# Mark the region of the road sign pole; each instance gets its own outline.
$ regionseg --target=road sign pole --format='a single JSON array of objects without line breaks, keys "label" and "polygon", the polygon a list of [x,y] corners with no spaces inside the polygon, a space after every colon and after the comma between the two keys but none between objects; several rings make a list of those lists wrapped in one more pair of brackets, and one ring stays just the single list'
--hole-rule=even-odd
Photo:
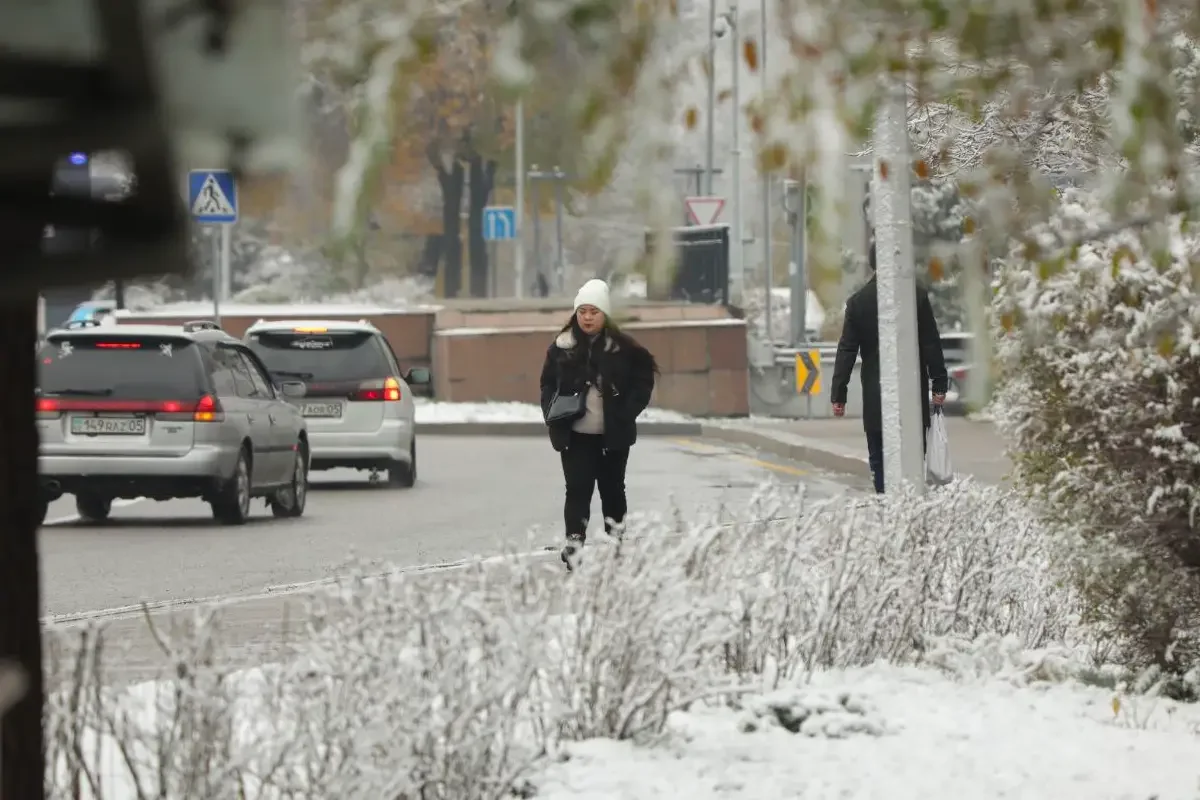
[{"label": "road sign pole", "polygon": [[524,163],[524,112],[523,99],[519,96],[516,102],[515,139],[515,167],[516,179],[515,202],[515,234],[514,251],[515,296],[522,299],[525,295],[523,231],[523,220],[525,209],[524,191],[526,178]]},{"label": "road sign pole", "polygon": [[[533,213],[532,217],[533,227],[533,253],[534,271],[538,277],[538,282],[540,286],[544,279],[542,267],[541,244],[540,197],[538,182],[531,179],[530,188],[532,196]],[[537,165],[533,165],[533,171],[537,172]]]},{"label": "road sign pole", "polygon": [[232,226],[238,220],[238,203],[236,179],[230,170],[192,170],[188,175],[189,203],[193,220],[203,225],[218,225],[218,230],[211,230],[213,246],[212,271],[212,288],[215,322],[220,325],[220,305],[223,300],[228,301],[232,295],[231,252],[232,242]]},{"label": "road sign pole", "polygon": [[563,180],[565,176],[556,165],[553,170],[554,176],[554,185],[556,213],[556,281],[559,294],[565,294],[565,284],[564,235],[563,230]]},{"label": "road sign pole", "polygon": [[788,213],[791,232],[791,251],[789,260],[790,320],[789,340],[792,346],[798,348],[807,342],[807,278],[805,244],[805,237],[807,210],[806,201],[806,184],[803,178],[797,181],[786,181],[784,196],[784,210]]},{"label": "road sign pole", "polygon": [[915,273],[911,213],[910,146],[906,122],[907,104],[907,84],[902,80],[892,80],[880,109],[875,129],[875,164],[871,205],[874,217],[876,240],[881,404],[885,460],[884,471],[886,488],[889,493],[907,481],[918,491],[924,491],[924,469],[922,405],[918,350]]},{"label": "road sign pole", "polygon": [[232,287],[231,252],[232,238],[232,224],[221,225],[221,270],[222,282],[221,286],[222,300],[227,303],[231,301],[233,292]]},{"label": "road sign pole", "polygon": [[213,320],[219,327],[221,323],[220,300],[222,285],[222,260],[224,251],[221,232],[224,226],[214,226],[210,228],[212,244],[212,284]]}]

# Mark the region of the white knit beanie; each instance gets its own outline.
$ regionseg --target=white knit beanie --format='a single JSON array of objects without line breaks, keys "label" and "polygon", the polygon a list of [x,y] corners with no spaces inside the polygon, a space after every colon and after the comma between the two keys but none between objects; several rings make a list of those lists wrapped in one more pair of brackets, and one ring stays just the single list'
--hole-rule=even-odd
[{"label": "white knit beanie", "polygon": [[590,305],[600,310],[607,316],[611,315],[610,293],[608,285],[601,279],[591,279],[580,288],[574,300],[574,310],[577,311],[581,306]]}]

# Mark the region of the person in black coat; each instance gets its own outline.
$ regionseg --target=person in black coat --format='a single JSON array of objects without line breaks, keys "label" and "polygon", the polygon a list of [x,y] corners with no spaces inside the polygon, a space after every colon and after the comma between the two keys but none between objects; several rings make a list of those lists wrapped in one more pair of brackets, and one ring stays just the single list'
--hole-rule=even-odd
[{"label": "person in black coat", "polygon": [[[872,273],[870,280],[847,300],[842,333],[838,345],[831,390],[831,398],[834,416],[844,416],[849,383],[856,360],[861,353],[862,364],[860,373],[863,401],[863,424],[868,446],[868,458],[876,492],[884,492],[884,455],[880,376],[879,331],[875,248],[872,244],[869,253],[869,263]],[[924,426],[927,431],[931,424],[930,385],[932,381],[932,402],[938,406],[943,405],[948,386],[948,376],[939,332],[927,291],[917,287],[917,316],[920,365],[920,386]]]},{"label": "person in black coat", "polygon": [[[611,322],[610,294],[606,282],[595,279],[586,282],[575,298],[574,313],[547,350],[540,381],[542,408],[552,446],[560,454],[565,483],[564,516],[566,539],[561,558],[570,569],[586,538],[593,493],[598,487],[606,533],[621,535],[627,510],[625,476],[630,449],[637,439],[636,419],[650,403],[658,367],[652,354]],[[556,398],[577,411],[564,418],[549,421],[553,408],[557,414]]]}]

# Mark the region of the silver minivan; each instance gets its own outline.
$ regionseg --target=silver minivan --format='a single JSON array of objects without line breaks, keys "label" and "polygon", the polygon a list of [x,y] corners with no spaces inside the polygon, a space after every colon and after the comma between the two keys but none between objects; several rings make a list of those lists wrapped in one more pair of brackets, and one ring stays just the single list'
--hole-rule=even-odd
[{"label": "silver minivan", "polygon": [[245,344],[205,321],[182,325],[101,325],[86,320],[48,334],[37,355],[36,423],[40,440],[39,469],[41,512],[43,520],[47,504],[64,494],[74,494],[78,512],[85,522],[108,519],[114,499],[144,497],[159,500],[196,496],[211,504],[213,516],[223,524],[245,523],[252,497],[264,497],[277,517],[299,517],[306,506],[309,445],[304,419],[285,398],[303,396],[302,382],[277,384]]},{"label": "silver minivan", "polygon": [[411,387],[429,385],[431,378],[428,368],[416,367],[404,372],[385,336],[370,321],[322,320],[259,321],[248,329],[244,339],[277,381],[296,380],[305,382],[304,399],[294,400],[305,418],[312,448],[312,469],[352,468],[373,473],[387,471],[388,485],[399,488],[412,487],[417,479],[417,450],[415,432],[415,407]]}]

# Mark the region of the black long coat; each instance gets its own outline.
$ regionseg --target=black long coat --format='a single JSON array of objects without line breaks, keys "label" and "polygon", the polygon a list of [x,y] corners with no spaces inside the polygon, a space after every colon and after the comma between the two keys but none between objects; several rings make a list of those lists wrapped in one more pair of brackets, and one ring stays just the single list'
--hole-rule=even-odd
[{"label": "black long coat", "polygon": [[[582,393],[599,376],[603,399],[605,448],[624,449],[633,445],[637,438],[636,420],[649,404],[655,386],[655,362],[650,352],[624,333],[605,332],[588,341],[580,341],[571,327],[558,335],[547,351],[540,380],[542,410],[545,416],[557,392],[567,394]],[[572,422],[567,421],[548,426],[550,439],[554,449],[561,452],[569,444]]]},{"label": "black long coat", "polygon": [[[842,404],[846,403],[849,383],[856,359],[861,353],[862,364],[860,374],[863,399],[863,427],[867,431],[882,430],[877,282],[874,276],[847,300],[842,334],[839,341],[831,389],[831,403]],[[921,395],[924,425],[927,429],[930,424],[930,380],[933,393],[943,394],[947,391],[948,379],[939,332],[927,291],[917,287],[917,313]]]}]

